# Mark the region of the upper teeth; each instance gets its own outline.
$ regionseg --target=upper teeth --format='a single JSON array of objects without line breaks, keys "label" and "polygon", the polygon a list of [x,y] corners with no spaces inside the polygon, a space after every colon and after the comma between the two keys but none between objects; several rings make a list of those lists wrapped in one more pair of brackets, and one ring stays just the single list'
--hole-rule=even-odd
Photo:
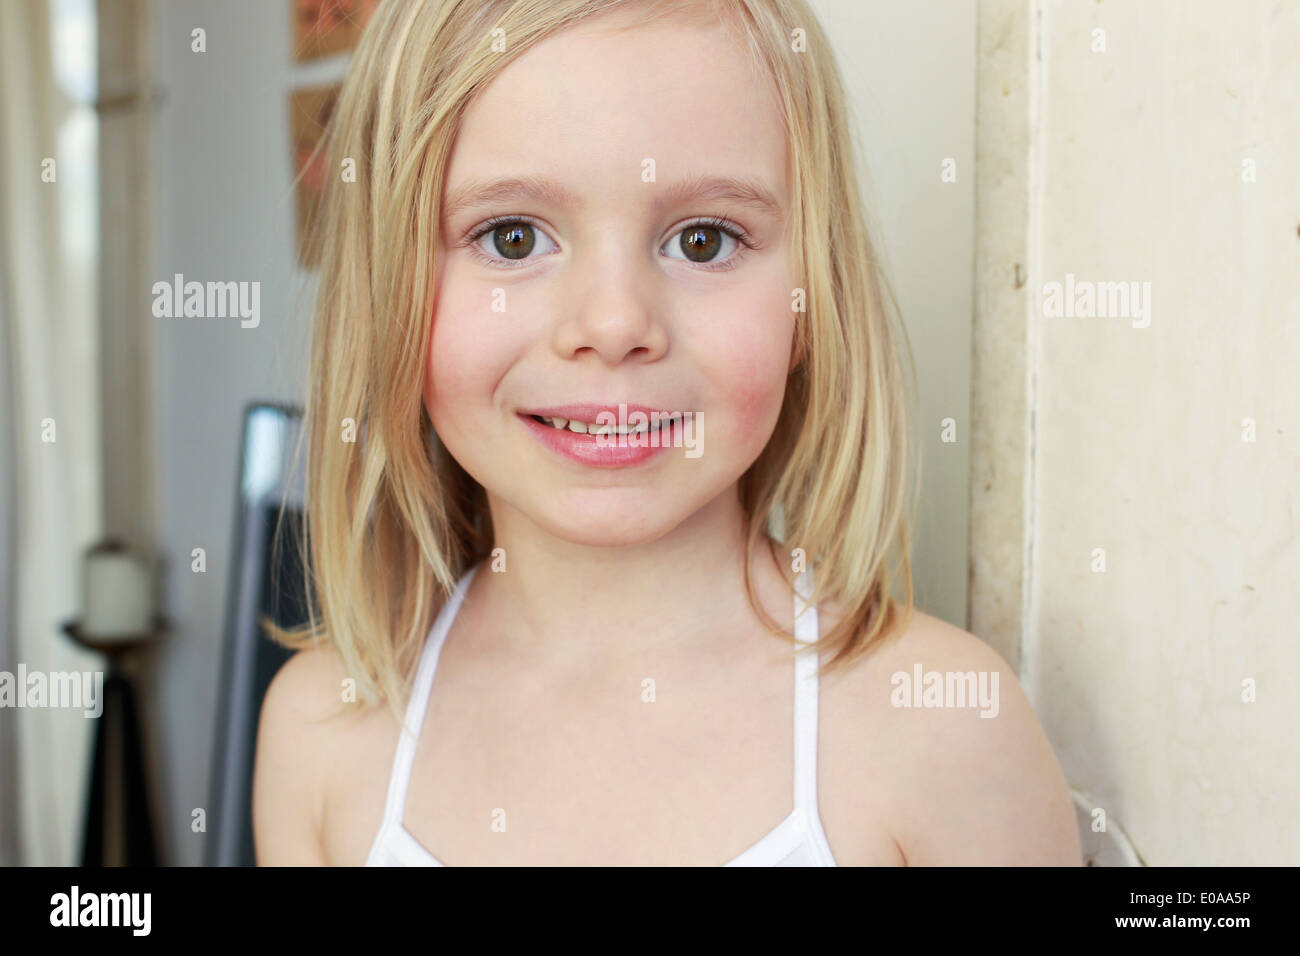
[{"label": "upper teeth", "polygon": [[[598,424],[556,417],[538,416],[543,421],[558,429],[566,429],[579,434],[628,434],[645,432],[649,430],[650,425],[649,421],[638,425],[616,425]],[[673,423],[680,419],[680,414],[673,414],[668,416],[659,416],[658,425]]]}]

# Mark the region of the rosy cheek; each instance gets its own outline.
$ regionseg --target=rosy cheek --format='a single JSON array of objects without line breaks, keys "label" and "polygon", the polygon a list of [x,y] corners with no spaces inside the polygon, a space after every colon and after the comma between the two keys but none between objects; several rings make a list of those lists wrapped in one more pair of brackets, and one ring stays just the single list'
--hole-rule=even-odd
[{"label": "rosy cheek", "polygon": [[443,274],[443,285],[437,301],[426,365],[427,377],[424,394],[427,403],[436,403],[441,410],[464,410],[467,406],[480,402],[492,379],[490,367],[494,352],[490,339],[490,324],[481,293],[456,281],[455,270],[449,270]]},{"label": "rosy cheek", "polygon": [[457,313],[450,304],[435,317],[429,353],[427,358],[424,396],[426,408],[435,424],[453,417],[462,421],[474,400],[476,383],[482,376],[475,363],[478,355],[467,332],[464,312]]},{"label": "rosy cheek", "polygon": [[724,399],[734,420],[728,427],[734,430],[735,435],[747,445],[765,443],[774,427],[784,391],[784,380],[780,374],[783,369],[768,367],[752,376],[734,380],[732,390]]},{"label": "rosy cheek", "polygon": [[[791,347],[792,324],[777,315],[765,325],[763,334],[756,334],[753,323],[737,323],[716,341],[713,381],[718,385],[715,398],[720,410],[730,418],[725,427],[732,431],[737,441],[747,445],[765,443],[775,424],[784,394]],[[763,313],[752,311],[744,314],[752,317]]]}]

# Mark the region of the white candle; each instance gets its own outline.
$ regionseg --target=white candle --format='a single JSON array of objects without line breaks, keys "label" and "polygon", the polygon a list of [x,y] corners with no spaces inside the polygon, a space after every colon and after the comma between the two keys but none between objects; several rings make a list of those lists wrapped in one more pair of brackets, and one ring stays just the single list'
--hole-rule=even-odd
[{"label": "white candle", "polygon": [[84,635],[93,639],[107,641],[137,638],[151,631],[153,623],[153,588],[149,565],[143,556],[122,549],[94,549],[87,553],[85,561],[85,604],[81,630]]}]

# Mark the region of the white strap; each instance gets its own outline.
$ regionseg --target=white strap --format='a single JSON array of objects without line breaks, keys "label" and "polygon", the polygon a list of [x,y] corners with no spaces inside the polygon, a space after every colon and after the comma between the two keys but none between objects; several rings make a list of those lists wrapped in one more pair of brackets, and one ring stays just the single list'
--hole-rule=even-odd
[{"label": "white strap", "polygon": [[459,581],[438,615],[425,642],[400,735],[392,768],[385,812],[385,821],[400,824],[404,815],[404,806],[418,738],[429,700],[438,661],[443,644],[470,584],[478,569],[476,564]]},{"label": "white strap", "polygon": [[[800,650],[796,655],[795,670],[794,724],[795,810],[815,814],[818,806],[817,798],[818,704],[817,654],[811,650]],[[813,587],[813,571],[809,566],[798,576],[794,601],[795,622],[794,631],[796,639],[802,644],[815,642],[819,636],[818,612],[815,604],[809,603]]]}]

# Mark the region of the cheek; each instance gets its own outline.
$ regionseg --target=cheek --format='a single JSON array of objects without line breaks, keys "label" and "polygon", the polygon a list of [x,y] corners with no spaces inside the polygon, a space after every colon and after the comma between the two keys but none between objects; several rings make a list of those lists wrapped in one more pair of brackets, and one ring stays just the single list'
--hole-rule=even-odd
[{"label": "cheek", "polygon": [[709,337],[709,355],[704,361],[713,392],[713,402],[728,419],[724,424],[744,446],[765,444],[775,426],[784,395],[793,341],[794,315],[785,306],[781,288],[777,288],[734,302],[711,325],[715,333]]},{"label": "cheek", "polygon": [[435,424],[451,415],[468,416],[476,410],[481,414],[486,403],[490,403],[494,389],[509,361],[507,343],[499,340],[505,330],[499,313],[492,313],[483,290],[461,290],[452,278],[447,279],[435,305],[429,349],[425,362],[424,403]]},{"label": "cheek", "polygon": [[466,356],[463,346],[465,336],[453,310],[445,308],[434,315],[429,351],[426,357],[426,374],[424,392],[425,403],[431,418],[435,423],[447,413],[457,411],[457,403],[464,403],[478,374],[472,361],[451,361],[452,356]]}]

